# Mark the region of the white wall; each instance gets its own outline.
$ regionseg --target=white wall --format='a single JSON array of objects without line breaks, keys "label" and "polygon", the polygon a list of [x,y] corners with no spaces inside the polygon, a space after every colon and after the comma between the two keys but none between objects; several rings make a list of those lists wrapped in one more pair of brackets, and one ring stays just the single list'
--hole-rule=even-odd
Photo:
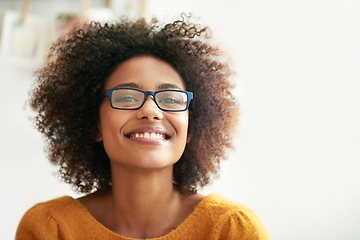
[{"label": "white wall", "polygon": [[[235,140],[236,149],[223,165],[221,176],[213,185],[204,189],[204,193],[217,192],[237,201],[247,204],[256,211],[263,221],[272,239],[308,239],[345,240],[360,239],[360,170],[360,5],[360,1],[342,0],[246,0],[240,1],[222,0],[180,1],[148,0],[148,16],[155,15],[165,18],[178,16],[180,12],[193,12],[213,29],[214,36],[231,56],[237,74],[237,87],[235,92],[239,99],[242,111],[241,122]],[[2,196],[0,207],[0,239],[11,239],[22,214],[35,203],[66,194],[77,197],[67,186],[59,182],[51,173],[54,169],[47,163],[40,136],[31,127],[23,107],[30,84],[30,69],[21,70],[3,59],[0,63],[0,98],[1,120],[0,158],[3,164],[0,170],[0,189]]]}]

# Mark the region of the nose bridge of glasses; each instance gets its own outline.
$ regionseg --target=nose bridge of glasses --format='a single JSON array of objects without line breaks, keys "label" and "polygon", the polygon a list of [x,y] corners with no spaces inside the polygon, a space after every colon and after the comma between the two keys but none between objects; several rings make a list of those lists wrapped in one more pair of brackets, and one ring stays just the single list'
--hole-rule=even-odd
[{"label": "nose bridge of glasses", "polygon": [[145,105],[149,99],[152,99],[153,103],[155,104],[157,108],[159,107],[155,99],[156,92],[154,91],[144,91],[144,98],[143,105]]}]

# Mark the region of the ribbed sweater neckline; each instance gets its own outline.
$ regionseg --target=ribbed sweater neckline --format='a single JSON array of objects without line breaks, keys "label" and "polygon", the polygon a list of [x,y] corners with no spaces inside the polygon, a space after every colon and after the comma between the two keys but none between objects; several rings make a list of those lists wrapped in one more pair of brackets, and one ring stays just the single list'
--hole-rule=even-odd
[{"label": "ribbed sweater neckline", "polygon": [[[208,203],[217,198],[217,194],[213,193],[204,197],[198,204],[190,215],[177,227],[173,230],[167,234],[163,236],[155,238],[149,238],[152,240],[165,240],[178,239],[182,236],[196,227],[198,216],[202,216],[205,210]],[[131,238],[120,235],[112,231],[106,227],[94,218],[90,212],[86,208],[86,207],[81,204],[80,201],[69,196],[67,197],[72,203],[76,205],[80,215],[81,216],[89,221],[93,226],[104,234],[104,237],[107,237],[111,239],[124,240],[141,240],[136,238]]]}]

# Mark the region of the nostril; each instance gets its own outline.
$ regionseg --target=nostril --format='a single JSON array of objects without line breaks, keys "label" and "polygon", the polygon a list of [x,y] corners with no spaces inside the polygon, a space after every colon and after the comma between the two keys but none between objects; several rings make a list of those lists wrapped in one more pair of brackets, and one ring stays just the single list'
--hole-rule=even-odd
[{"label": "nostril", "polygon": [[149,117],[146,115],[145,115],[140,118],[142,119],[151,119],[151,118],[156,120],[160,120],[162,118],[156,117],[158,116]]}]

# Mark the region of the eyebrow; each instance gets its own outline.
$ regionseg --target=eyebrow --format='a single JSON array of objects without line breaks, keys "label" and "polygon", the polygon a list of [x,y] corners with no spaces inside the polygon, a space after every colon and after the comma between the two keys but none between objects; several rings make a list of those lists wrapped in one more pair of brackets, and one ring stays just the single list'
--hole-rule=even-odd
[{"label": "eyebrow", "polygon": [[115,88],[135,88],[139,89],[140,88],[139,85],[133,82],[129,82],[131,83],[126,83],[120,84],[115,86]]},{"label": "eyebrow", "polygon": [[181,88],[174,84],[166,83],[161,84],[159,87],[158,85],[158,89],[164,90],[167,89],[176,89],[181,90]]},{"label": "eyebrow", "polygon": [[[172,89],[176,89],[180,90],[182,89],[178,86],[174,84],[168,83],[164,83],[158,86],[159,91],[160,90]],[[133,88],[140,89],[140,86],[137,84],[133,82],[129,82],[131,83],[126,83],[120,84],[115,86],[115,88]]]}]

